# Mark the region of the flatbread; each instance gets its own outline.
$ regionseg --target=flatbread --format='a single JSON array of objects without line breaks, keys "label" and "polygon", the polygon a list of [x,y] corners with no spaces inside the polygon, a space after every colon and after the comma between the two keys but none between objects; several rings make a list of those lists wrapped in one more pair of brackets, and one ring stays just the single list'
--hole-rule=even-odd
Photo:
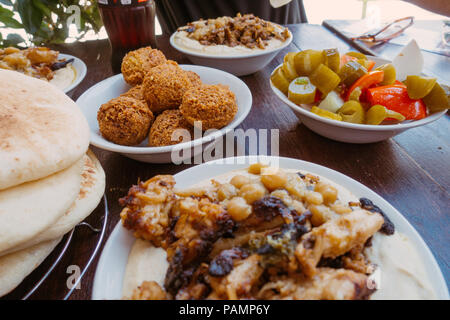
[{"label": "flatbread", "polygon": [[167,256],[165,249],[155,247],[148,241],[137,239],[134,244],[129,255],[124,278],[122,293],[124,298],[130,298],[134,289],[141,285],[145,281],[155,281],[162,287],[164,287],[164,281],[168,267]]},{"label": "flatbread", "polygon": [[83,156],[87,150],[89,143],[89,128],[86,120],[76,104],[59,89],[45,81],[26,76],[18,72],[6,70],[0,70],[0,121],[0,190],[26,182],[40,179],[67,168]]},{"label": "flatbread", "polygon": [[18,286],[32,271],[38,267],[53,250],[62,238],[58,238],[58,239],[43,243],[30,248],[7,255],[0,258],[0,297],[6,295]]},{"label": "flatbread", "polygon": [[0,256],[6,251],[27,241],[47,229],[59,219],[70,207],[78,195],[80,189],[81,177],[81,173],[83,162],[80,160],[70,167],[43,179],[25,183],[15,187],[0,191]]},{"label": "flatbread", "polygon": [[62,236],[68,232],[87,217],[97,206],[103,196],[105,187],[105,174],[100,163],[94,154],[89,149],[88,152],[83,158],[83,171],[81,175],[81,181],[80,190],[78,196],[67,212],[46,230],[18,246],[14,247],[2,254],[7,254],[24,249],[35,245],[39,243],[45,242]]}]

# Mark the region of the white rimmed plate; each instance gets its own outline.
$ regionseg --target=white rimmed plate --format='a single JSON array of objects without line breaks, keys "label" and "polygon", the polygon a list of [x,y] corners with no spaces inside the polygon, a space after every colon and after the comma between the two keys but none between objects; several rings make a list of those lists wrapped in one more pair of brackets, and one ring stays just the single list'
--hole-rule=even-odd
[{"label": "white rimmed plate", "polygon": [[265,50],[259,50],[254,52],[248,53],[224,55],[216,55],[193,51],[182,47],[176,44],[174,40],[177,32],[173,33],[170,39],[171,46],[188,57],[193,63],[223,70],[235,75],[240,76],[248,75],[256,72],[265,67],[279,52],[290,44],[293,38],[292,33],[288,30],[290,36],[281,46]]},{"label": "white rimmed plate", "polygon": [[[301,122],[307,127],[318,134],[333,140],[350,143],[372,143],[388,139],[409,129],[427,124],[437,120],[444,115],[446,111],[437,112],[417,121],[406,121],[401,123],[389,125],[376,125],[356,124],[342,121],[338,121],[325,118],[310,112],[310,106],[304,105],[300,106],[290,101],[287,96],[273,85],[269,79],[271,88],[278,98],[292,109]],[[391,61],[380,58],[371,56],[369,58],[375,62],[375,67]]]},{"label": "white rimmed plate", "polygon": [[[430,284],[435,291],[438,299],[449,299],[448,291],[445,280],[436,261],[427,245],[410,223],[393,207],[379,195],[360,183],[334,170],[315,164],[301,160],[286,158],[265,157],[264,162],[268,160],[273,164],[277,164],[282,168],[298,169],[299,171],[310,172],[324,177],[342,186],[358,197],[367,197],[382,209],[395,225],[397,231],[406,235],[415,246],[421,259],[424,263]],[[104,248],[97,266],[93,287],[92,299],[122,299],[122,285],[129,253],[135,240],[131,232],[125,229],[119,222],[111,234]],[[257,156],[221,159],[187,169],[175,175],[178,188],[186,188],[199,181],[212,178],[218,175],[234,170],[247,168],[250,163],[256,162]],[[143,180],[150,177],[142,177]]]},{"label": "white rimmed plate", "polygon": [[141,161],[151,163],[168,163],[172,162],[172,151],[188,148],[192,151],[186,153],[187,157],[193,156],[202,151],[202,146],[205,147],[217,138],[222,136],[228,131],[238,126],[246,117],[250,111],[252,104],[252,96],[250,91],[246,84],[238,78],[224,71],[206,67],[191,65],[179,65],[182,69],[196,72],[204,83],[209,84],[223,84],[229,86],[230,90],[235,94],[238,107],[238,110],[232,122],[223,128],[199,139],[171,146],[155,147],[147,147],[148,141],[147,139],[138,146],[124,146],[113,143],[103,138],[99,131],[97,119],[97,112],[101,105],[127,91],[130,87],[123,79],[122,74],[115,75],[100,82],[90,88],[78,98],[77,103],[87,119],[91,130],[91,144],[92,144],[102,149],[120,153],[130,158]]},{"label": "white rimmed plate", "polygon": [[81,82],[85,77],[87,72],[87,68],[84,62],[80,59],[74,56],[60,53],[58,57],[58,59],[67,59],[65,60],[74,59],[72,65],[76,72],[75,78],[73,82],[68,86],[62,89],[65,93],[69,92],[70,91],[80,84]]}]

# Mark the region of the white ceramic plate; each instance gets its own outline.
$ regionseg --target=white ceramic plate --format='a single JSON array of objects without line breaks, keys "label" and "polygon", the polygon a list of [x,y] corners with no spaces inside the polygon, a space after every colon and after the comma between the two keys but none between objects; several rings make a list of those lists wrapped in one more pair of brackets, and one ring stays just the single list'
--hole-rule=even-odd
[{"label": "white ceramic plate", "polygon": [[84,62],[80,59],[74,56],[60,53],[58,57],[60,59],[64,59],[68,60],[73,58],[74,60],[72,63],[72,65],[76,71],[76,76],[72,84],[62,90],[66,93],[73,89],[77,86],[79,85],[86,75],[87,71],[87,68]]},{"label": "white ceramic plate", "polygon": [[[443,111],[432,114],[420,120],[405,122],[389,125],[373,125],[357,124],[340,121],[331,120],[317,115],[309,111],[311,108],[306,105],[299,106],[289,100],[286,95],[274,86],[270,80],[270,85],[273,91],[279,99],[290,107],[294,112],[302,123],[311,130],[318,134],[333,140],[351,143],[371,143],[385,140],[409,129],[427,124],[437,120],[447,112]],[[390,62],[381,58],[369,56],[369,58],[376,63],[375,67]]]},{"label": "white ceramic plate", "polygon": [[257,72],[263,68],[283,49],[291,43],[293,38],[292,34],[289,30],[290,37],[279,47],[265,50],[260,50],[250,53],[227,55],[217,55],[207,54],[186,49],[179,46],[173,41],[176,33],[175,31],[170,38],[170,43],[172,47],[186,55],[193,63],[223,70],[238,76],[248,75]]},{"label": "white ceramic plate", "polygon": [[[280,167],[315,173],[331,180],[347,189],[357,197],[366,197],[370,199],[384,211],[395,225],[396,230],[406,235],[410,239],[417,249],[420,257],[426,268],[431,285],[435,290],[438,299],[449,299],[448,291],[445,280],[430,250],[418,233],[402,215],[384,199],[360,183],[338,172],[322,166],[301,160],[286,158],[263,158],[273,163],[279,163]],[[97,268],[94,280],[92,296],[93,299],[122,299],[122,283],[129,253],[135,240],[131,232],[125,229],[119,222],[111,234],[102,252]],[[232,170],[243,169],[258,159],[255,155],[248,157],[242,157],[223,159],[206,163],[183,171],[175,175],[177,187],[184,188],[204,179],[209,179]],[[145,180],[150,177],[140,177]]]},{"label": "white ceramic plate", "polygon": [[218,137],[222,136],[229,130],[233,129],[241,123],[246,117],[250,111],[252,104],[252,96],[250,91],[246,84],[238,78],[230,74],[223,71],[206,67],[191,65],[180,65],[184,70],[188,70],[196,72],[204,83],[209,84],[221,84],[228,85],[231,91],[235,94],[238,107],[238,110],[232,122],[223,128],[200,139],[172,146],[154,147],[147,147],[148,143],[147,139],[138,146],[124,146],[112,143],[103,138],[100,134],[97,119],[97,112],[101,105],[127,91],[130,87],[123,79],[122,74],[113,76],[98,83],[89,89],[78,98],[77,103],[87,119],[91,130],[91,144],[103,149],[120,153],[130,158],[145,162],[154,163],[167,163],[171,162],[171,153],[174,148],[179,148],[192,147],[191,155],[195,155],[197,149],[200,153],[202,148],[194,148],[197,146],[205,146]]}]

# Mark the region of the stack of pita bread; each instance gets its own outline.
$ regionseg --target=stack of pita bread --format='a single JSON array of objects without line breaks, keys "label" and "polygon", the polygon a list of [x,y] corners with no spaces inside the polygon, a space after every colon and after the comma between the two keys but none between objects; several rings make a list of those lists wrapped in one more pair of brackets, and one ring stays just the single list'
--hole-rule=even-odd
[{"label": "stack of pita bread", "polygon": [[93,153],[88,150],[89,142],[89,128],[86,120],[74,102],[58,89],[47,82],[29,77],[13,71],[1,70],[0,75],[0,296],[6,295],[16,287],[52,252],[63,236],[89,215],[97,206],[104,192],[105,184],[105,174],[98,160]]}]

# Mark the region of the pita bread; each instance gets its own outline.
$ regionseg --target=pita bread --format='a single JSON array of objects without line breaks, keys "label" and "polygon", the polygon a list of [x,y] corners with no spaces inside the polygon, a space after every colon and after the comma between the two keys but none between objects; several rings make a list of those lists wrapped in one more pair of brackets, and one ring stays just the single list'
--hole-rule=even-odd
[{"label": "pita bread", "polygon": [[62,238],[58,238],[58,239],[43,243],[30,248],[7,255],[0,258],[0,297],[6,295],[18,286],[32,271],[38,267],[53,250]]},{"label": "pita bread", "polygon": [[126,299],[131,297],[134,289],[141,285],[145,281],[154,281],[163,287],[166,274],[168,269],[167,254],[164,249],[155,247],[148,241],[137,239],[132,248],[129,255],[124,278],[122,293],[124,298]]},{"label": "pita bread", "polygon": [[80,188],[81,179],[82,159],[70,167],[43,179],[25,183],[15,187],[0,191],[0,255],[7,250],[17,246],[27,241],[47,229],[59,219],[70,207],[78,195]]},{"label": "pita bread", "polygon": [[94,154],[89,149],[88,152],[83,158],[84,163],[83,167],[83,171],[81,175],[81,184],[78,196],[67,212],[52,225],[48,229],[37,235],[28,241],[3,253],[6,254],[24,249],[35,245],[39,243],[45,242],[62,236],[75,227],[78,223],[82,221],[96,208],[104,193],[105,185],[105,174],[100,163]]},{"label": "pita bread", "polygon": [[0,70],[0,83],[5,84],[0,87],[0,190],[29,181],[40,179],[67,168],[83,156],[87,150],[89,143],[89,128],[86,120],[75,103],[59,89],[45,81],[26,76],[16,71]]}]

